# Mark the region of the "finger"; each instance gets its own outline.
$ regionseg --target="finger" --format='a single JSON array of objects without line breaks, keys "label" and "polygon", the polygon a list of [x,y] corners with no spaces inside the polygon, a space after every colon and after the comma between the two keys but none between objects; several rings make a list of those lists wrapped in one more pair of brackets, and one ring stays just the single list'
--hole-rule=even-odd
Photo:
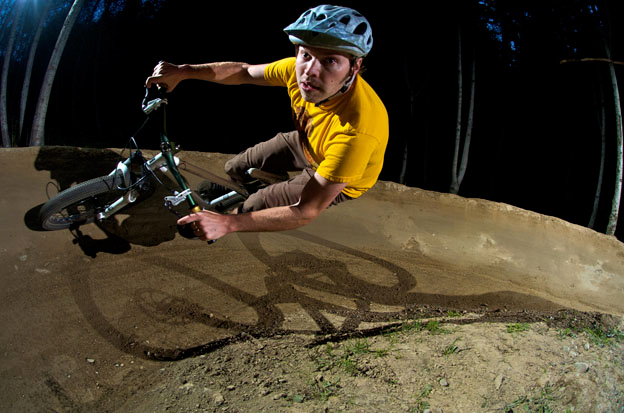
[{"label": "finger", "polygon": [[177,221],[177,224],[181,225],[185,225],[187,224],[196,222],[200,220],[200,217],[195,214],[190,214],[181,218]]}]

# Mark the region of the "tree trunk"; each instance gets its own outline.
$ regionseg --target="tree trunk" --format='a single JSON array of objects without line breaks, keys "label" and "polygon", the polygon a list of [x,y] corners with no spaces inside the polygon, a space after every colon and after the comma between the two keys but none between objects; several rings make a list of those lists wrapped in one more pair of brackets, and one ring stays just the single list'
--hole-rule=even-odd
[{"label": "tree trunk", "polygon": [[471,86],[469,110],[468,119],[464,143],[463,147],[462,156],[458,178],[458,191],[463,180],[467,166],[468,160],[469,150],[473,125],[474,103],[475,99],[476,71],[476,57],[473,51],[471,80]]},{"label": "tree trunk", "polygon": [[[623,160],[623,131],[621,107],[615,68],[613,63],[609,63],[610,72],[613,91],[615,111],[616,123],[617,153],[616,174],[615,187],[610,216],[606,232],[607,235],[614,235],[616,228],[618,219],[622,188]],[[611,58],[609,50],[609,59]]]},{"label": "tree trunk", "polygon": [[[409,67],[407,61],[404,66],[405,70],[406,81],[410,97],[410,116],[411,124],[414,125],[414,92],[410,81],[409,74]],[[408,156],[408,147],[409,137],[405,136],[405,142],[403,155],[402,166],[399,178],[399,184],[405,184],[405,177],[407,168]]]},{"label": "tree trunk", "polygon": [[27,62],[26,67],[20,102],[20,109],[19,136],[22,137],[26,109],[32,72],[35,58],[36,52],[46,18],[53,1],[49,1],[42,12],[40,20],[31,45]]},{"label": "tree trunk", "polygon": [[462,55],[461,30],[458,30],[458,93],[456,133],[455,140],[454,153],[451,178],[450,193],[457,194],[459,189],[458,174],[459,151],[461,138],[462,113],[463,91]]},{"label": "tree trunk", "polygon": [[73,26],[84,3],[84,0],[75,0],[71,7],[62,27],[58,38],[52,53],[44,78],[36,108],[30,140],[30,146],[44,146],[44,132],[47,109],[54,80],[61,57]]},{"label": "tree trunk", "polygon": [[601,136],[601,152],[599,173],[593,208],[588,227],[593,229],[597,215],[600,198],[604,171],[604,167],[606,147],[606,111],[604,101],[604,93],[601,83],[599,86],[599,94],[598,110],[600,114],[599,117],[599,124]]},{"label": "tree trunk", "polygon": [[0,127],[3,147],[10,147],[14,143],[14,139],[11,139],[8,123],[7,96],[7,90],[9,70],[13,48],[23,9],[24,2],[18,2],[16,6],[7,46],[0,79]]},{"label": "tree trunk", "polygon": [[[462,49],[461,32],[459,30],[458,41],[459,59],[458,70],[458,107],[456,131],[455,146],[450,189],[450,193],[457,194],[459,190],[464,177],[467,166],[472,132],[475,94],[476,59],[474,51],[472,59],[471,87],[469,99],[470,99],[467,122],[464,139],[462,145],[463,89]],[[461,148],[461,162],[459,158]]]}]

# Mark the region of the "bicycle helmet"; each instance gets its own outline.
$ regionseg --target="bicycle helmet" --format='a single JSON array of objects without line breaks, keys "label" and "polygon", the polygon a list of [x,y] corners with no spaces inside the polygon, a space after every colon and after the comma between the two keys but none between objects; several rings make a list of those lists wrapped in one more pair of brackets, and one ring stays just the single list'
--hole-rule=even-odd
[{"label": "bicycle helmet", "polygon": [[372,32],[370,25],[366,18],[358,12],[350,8],[330,5],[320,5],[303,13],[297,21],[287,26],[284,30],[293,44],[323,48],[348,53],[360,57],[364,57],[370,52],[373,43]]}]

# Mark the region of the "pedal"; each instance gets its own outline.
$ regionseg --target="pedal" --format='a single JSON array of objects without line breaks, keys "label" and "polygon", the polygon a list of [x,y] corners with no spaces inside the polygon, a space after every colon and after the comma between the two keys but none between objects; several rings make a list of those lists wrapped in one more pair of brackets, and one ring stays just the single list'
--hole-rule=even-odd
[{"label": "pedal", "polygon": [[249,194],[253,194],[259,190],[269,185],[269,184],[264,182],[264,181],[257,179],[254,180],[243,184],[243,186]]}]

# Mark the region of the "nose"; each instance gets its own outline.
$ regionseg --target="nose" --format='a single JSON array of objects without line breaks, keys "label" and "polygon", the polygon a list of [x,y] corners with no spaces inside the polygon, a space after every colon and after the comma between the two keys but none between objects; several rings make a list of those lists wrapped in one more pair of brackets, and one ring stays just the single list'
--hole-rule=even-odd
[{"label": "nose", "polygon": [[320,72],[321,65],[319,60],[315,58],[312,58],[306,63],[304,72],[307,76],[312,77],[318,77]]}]

